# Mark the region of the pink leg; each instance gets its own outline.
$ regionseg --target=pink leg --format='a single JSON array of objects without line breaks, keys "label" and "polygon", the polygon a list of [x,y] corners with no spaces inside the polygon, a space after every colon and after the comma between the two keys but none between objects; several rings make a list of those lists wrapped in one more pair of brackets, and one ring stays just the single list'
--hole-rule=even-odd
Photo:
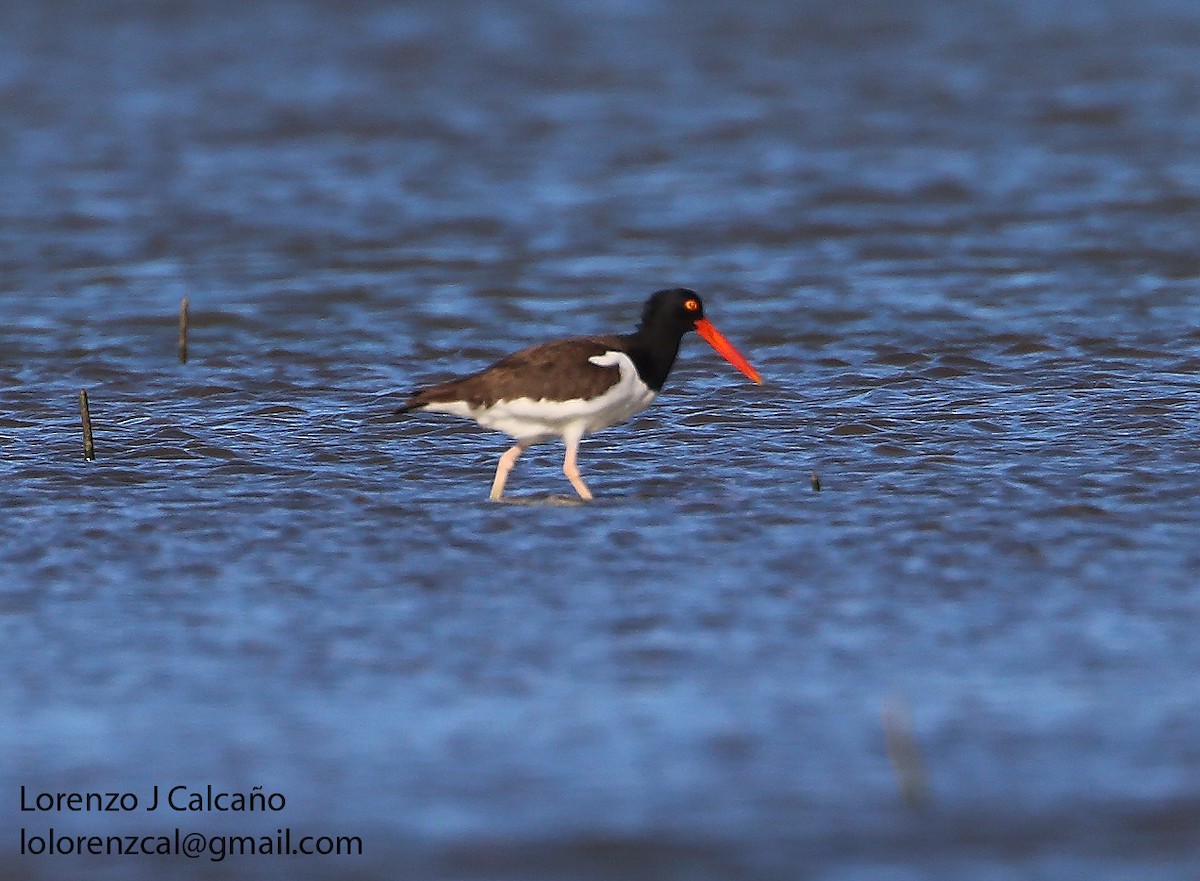
[{"label": "pink leg", "polygon": [[499,460],[489,498],[493,501],[497,501],[501,499],[507,479],[518,458],[529,444],[519,442],[503,454]]},{"label": "pink leg", "polygon": [[563,466],[563,472],[583,500],[592,500],[592,494],[581,477],[577,464],[577,455],[580,437],[564,436],[564,441],[566,445],[566,453]]}]

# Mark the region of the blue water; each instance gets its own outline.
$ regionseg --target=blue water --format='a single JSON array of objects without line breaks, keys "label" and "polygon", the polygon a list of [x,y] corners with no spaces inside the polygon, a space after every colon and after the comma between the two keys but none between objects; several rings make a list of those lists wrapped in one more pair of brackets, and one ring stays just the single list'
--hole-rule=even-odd
[{"label": "blue water", "polygon": [[[60,2],[13,1],[0,6],[0,876],[19,878],[480,878],[1181,879],[1200,861],[1200,647],[1200,421],[1200,10],[1187,3],[700,3]],[[404,394],[545,338],[630,329],[649,291],[681,283],[699,290],[714,321],[768,380],[755,387],[691,338],[662,397],[635,420],[585,441],[580,463],[597,501],[573,506],[556,445],[532,449],[509,480],[517,505],[485,501],[504,438],[447,417],[393,415]],[[361,836],[361,856],[208,859],[20,854],[20,834],[272,834],[285,824],[300,834]],[[283,794],[282,812],[22,812],[19,792],[149,791],[154,786]],[[887,753],[888,718],[908,717],[919,768],[898,771]],[[97,458],[82,460],[78,391],[89,391]],[[189,362],[176,359],[176,314],[189,297]]]}]

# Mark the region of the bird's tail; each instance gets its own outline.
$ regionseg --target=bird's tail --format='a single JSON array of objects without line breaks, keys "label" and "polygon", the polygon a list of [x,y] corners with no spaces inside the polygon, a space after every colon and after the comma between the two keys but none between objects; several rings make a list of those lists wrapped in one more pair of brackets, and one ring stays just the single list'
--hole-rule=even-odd
[{"label": "bird's tail", "polygon": [[410,393],[402,405],[395,411],[397,415],[403,415],[420,409],[430,403],[430,389],[424,388]]},{"label": "bird's tail", "polygon": [[397,414],[403,414],[422,409],[428,405],[442,401],[454,399],[453,397],[447,398],[447,394],[455,391],[456,382],[452,382],[423,388],[412,392],[402,406],[397,410]]}]

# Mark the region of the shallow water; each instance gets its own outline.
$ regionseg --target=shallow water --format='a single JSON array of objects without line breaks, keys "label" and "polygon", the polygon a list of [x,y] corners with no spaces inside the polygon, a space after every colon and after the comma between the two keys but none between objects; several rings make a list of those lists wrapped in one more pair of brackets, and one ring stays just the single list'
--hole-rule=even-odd
[{"label": "shallow water", "polygon": [[[1180,878],[1200,859],[1198,502],[1200,354],[1200,12],[1190,3],[759,3],[338,3],[13,2],[0,6],[0,589],[1,875],[106,877],[723,878]],[[485,502],[502,437],[449,418],[393,416],[403,393],[550,336],[628,329],[650,290],[678,283],[698,289],[713,319],[767,378],[755,388],[693,338],[654,408],[585,442],[580,464],[598,500],[565,505],[560,446],[535,447],[511,477],[512,506]],[[19,855],[17,830],[272,833],[281,827],[363,836],[362,856],[207,860]],[[18,791],[163,790],[175,785],[285,794],[278,815],[21,813]],[[923,809],[906,806],[885,750],[884,707],[908,708],[929,794]],[[77,394],[89,391],[98,459],[82,461]],[[175,316],[185,294],[192,314],[189,363],[177,363]]]}]

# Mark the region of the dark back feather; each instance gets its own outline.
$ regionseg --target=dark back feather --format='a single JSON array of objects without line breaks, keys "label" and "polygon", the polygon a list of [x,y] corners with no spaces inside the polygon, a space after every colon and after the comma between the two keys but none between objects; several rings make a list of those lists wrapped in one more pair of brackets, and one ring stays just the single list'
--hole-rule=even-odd
[{"label": "dark back feather", "polygon": [[462,401],[473,407],[490,406],[498,401],[522,398],[560,400],[599,397],[619,380],[619,368],[598,366],[589,362],[589,358],[612,350],[625,351],[626,339],[619,336],[593,336],[568,339],[534,346],[517,352],[476,373],[416,391],[399,411],[406,412],[434,403]]}]

